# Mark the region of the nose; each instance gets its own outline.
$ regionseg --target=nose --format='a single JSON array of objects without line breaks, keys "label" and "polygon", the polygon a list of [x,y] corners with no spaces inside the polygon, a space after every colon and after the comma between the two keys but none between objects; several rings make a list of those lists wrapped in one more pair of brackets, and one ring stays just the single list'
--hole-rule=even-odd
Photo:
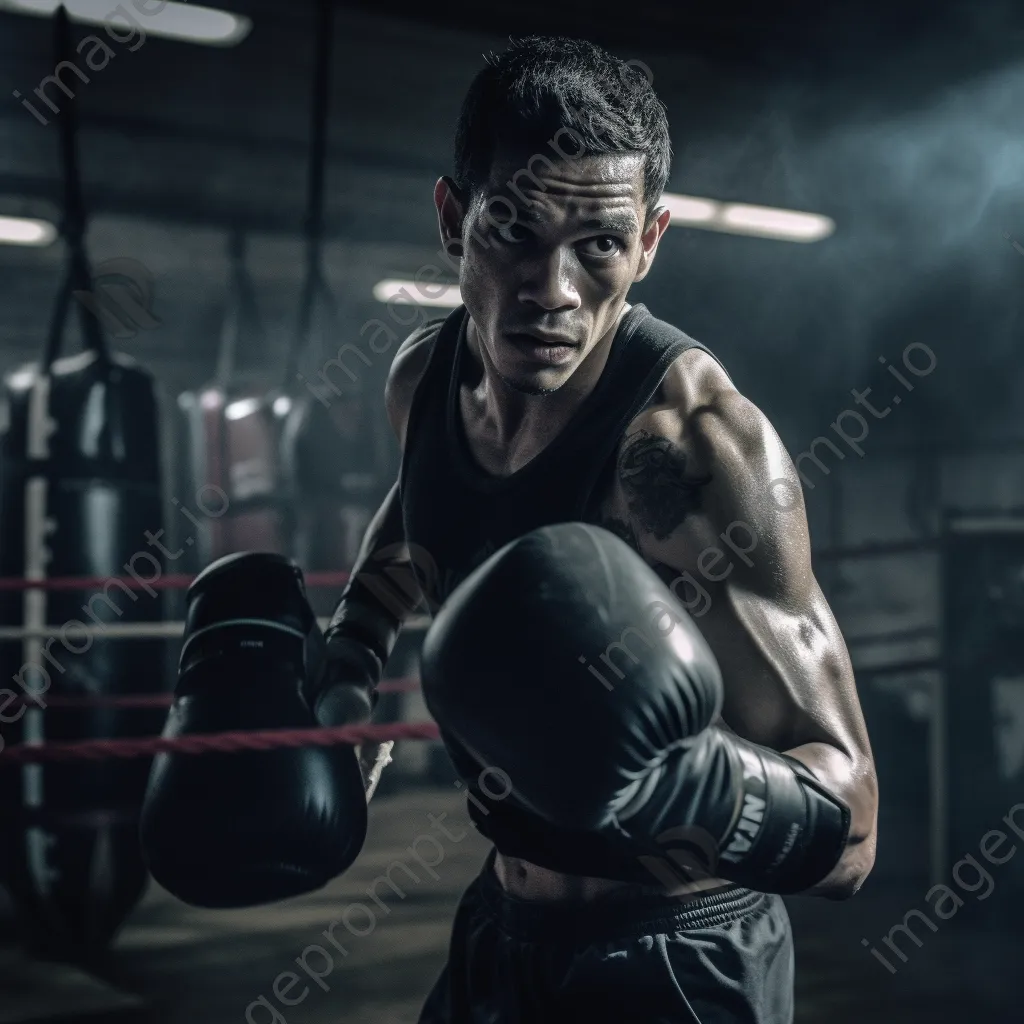
[{"label": "nose", "polygon": [[560,248],[555,248],[539,256],[530,262],[527,272],[519,288],[518,297],[520,301],[536,304],[546,311],[552,311],[579,308],[580,298],[572,278],[573,255]]}]

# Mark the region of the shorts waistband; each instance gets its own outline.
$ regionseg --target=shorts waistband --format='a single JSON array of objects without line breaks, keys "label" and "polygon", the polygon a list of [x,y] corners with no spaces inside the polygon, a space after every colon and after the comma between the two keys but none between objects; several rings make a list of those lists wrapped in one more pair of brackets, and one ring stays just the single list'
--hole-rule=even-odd
[{"label": "shorts waistband", "polygon": [[536,902],[512,896],[503,890],[494,871],[494,856],[492,852],[475,884],[476,893],[487,913],[504,932],[527,941],[596,941],[636,937],[665,932],[702,929],[721,926],[764,907],[772,896],[740,887],[721,889],[687,900],[647,891],[632,893],[617,890],[614,898],[582,902]]}]

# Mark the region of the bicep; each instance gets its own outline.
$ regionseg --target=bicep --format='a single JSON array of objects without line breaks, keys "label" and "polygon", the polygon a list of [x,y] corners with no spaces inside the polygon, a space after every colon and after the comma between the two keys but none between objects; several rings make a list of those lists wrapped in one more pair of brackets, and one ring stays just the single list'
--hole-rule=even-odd
[{"label": "bicep", "polygon": [[867,740],[848,653],[837,623],[813,574],[808,526],[798,476],[780,439],[762,413],[735,392],[723,404],[708,409],[692,426],[694,454],[711,479],[702,491],[700,513],[664,541],[645,537],[651,557],[674,566],[685,567],[706,598],[692,614],[720,663],[725,687],[724,720],[747,739],[781,750],[823,741],[851,755],[867,749]]}]

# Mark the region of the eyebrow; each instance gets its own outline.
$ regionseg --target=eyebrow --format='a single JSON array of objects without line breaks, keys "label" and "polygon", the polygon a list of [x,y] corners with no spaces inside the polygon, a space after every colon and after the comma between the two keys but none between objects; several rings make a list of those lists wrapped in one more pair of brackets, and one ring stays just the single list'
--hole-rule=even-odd
[{"label": "eyebrow", "polygon": [[[638,228],[635,216],[626,212],[619,213],[613,212],[607,212],[595,217],[589,218],[578,225],[581,230],[593,230],[616,231],[625,234],[635,232]],[[525,224],[536,224],[544,222],[544,218],[527,209],[517,208],[519,219]]]},{"label": "eyebrow", "polygon": [[581,223],[581,228],[589,230],[603,230],[618,231],[627,234],[637,229],[637,223],[634,215],[627,213],[606,213],[597,217],[589,219]]}]

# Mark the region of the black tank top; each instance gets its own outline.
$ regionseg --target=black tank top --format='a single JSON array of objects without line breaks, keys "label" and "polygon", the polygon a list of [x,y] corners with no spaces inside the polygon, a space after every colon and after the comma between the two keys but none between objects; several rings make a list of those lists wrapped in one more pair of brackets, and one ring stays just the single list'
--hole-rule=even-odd
[{"label": "black tank top", "polygon": [[[652,316],[643,304],[635,304],[622,317],[599,382],[564,429],[542,451],[515,473],[501,478],[486,472],[472,457],[461,422],[459,392],[464,375],[468,313],[464,306],[420,328],[422,338],[437,333],[428,363],[413,400],[399,479],[404,528],[416,575],[432,609],[438,607],[473,569],[510,541],[542,526],[569,521],[597,522],[598,507],[614,469],[619,444],[629,424],[652,401],[671,363],[690,348],[708,349],[673,326]],[[506,800],[498,773],[480,779],[480,768],[447,737],[445,743],[460,775],[482,783],[471,787],[470,814],[479,830],[504,854],[566,873],[654,883],[654,875],[616,842],[556,829]]]}]

